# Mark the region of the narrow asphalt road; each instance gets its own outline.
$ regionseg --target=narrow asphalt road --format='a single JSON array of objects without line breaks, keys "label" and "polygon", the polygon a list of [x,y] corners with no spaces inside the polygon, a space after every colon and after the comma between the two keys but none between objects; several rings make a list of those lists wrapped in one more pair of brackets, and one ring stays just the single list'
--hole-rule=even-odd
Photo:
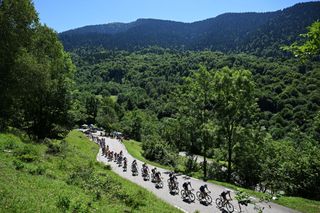
[{"label": "narrow asphalt road", "polygon": [[[128,168],[126,172],[124,172],[122,167],[119,167],[117,163],[113,161],[110,161],[105,157],[101,155],[102,151],[100,150],[97,156],[97,160],[106,164],[111,165],[112,170],[121,176],[141,186],[154,193],[158,197],[170,204],[176,207],[185,212],[193,212],[198,211],[202,213],[225,212],[224,210],[218,209],[215,203],[215,199],[219,197],[220,193],[226,188],[221,186],[209,183],[205,183],[209,186],[208,187],[211,192],[211,196],[213,200],[212,204],[207,206],[200,203],[197,199],[192,203],[187,202],[182,200],[180,193],[176,195],[171,195],[168,188],[167,183],[168,178],[169,179],[169,171],[161,168],[156,169],[161,172],[163,179],[164,184],[163,188],[156,188],[154,183],[150,181],[144,181],[141,175],[141,167],[143,163],[137,159],[138,165],[139,176],[132,176],[131,169],[131,163],[134,159],[127,151],[124,145],[117,140],[107,137],[101,137],[99,132],[92,135],[101,138],[105,138],[105,142],[109,147],[110,151],[114,151],[118,153],[122,150],[124,155],[128,160]],[[259,206],[264,207],[264,213],[290,213],[288,212],[296,213],[297,211],[292,210],[288,208],[272,203],[264,204],[259,203]],[[201,180],[193,178],[183,175],[178,175],[179,189],[181,190],[183,182],[190,180],[191,184],[194,189],[194,194],[198,191],[200,186],[206,184]],[[251,213],[257,212],[252,204],[247,205],[249,206],[242,206],[242,212]],[[234,198],[235,194],[230,189],[233,199],[232,203],[235,208],[235,212],[240,212],[237,202]],[[154,166],[148,165],[150,170]]]}]

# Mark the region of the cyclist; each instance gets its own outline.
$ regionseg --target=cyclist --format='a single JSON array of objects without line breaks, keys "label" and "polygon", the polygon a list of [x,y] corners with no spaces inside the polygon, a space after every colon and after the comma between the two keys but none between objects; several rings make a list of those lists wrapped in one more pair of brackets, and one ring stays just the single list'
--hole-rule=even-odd
[{"label": "cyclist", "polygon": [[202,197],[203,198],[205,198],[207,195],[207,191],[210,192],[207,186],[207,184],[200,186],[199,190],[200,190]]},{"label": "cyclist", "polygon": [[115,161],[117,161],[117,153],[115,151],[114,154]]},{"label": "cyclist", "polygon": [[135,159],[132,163],[132,169],[133,171],[137,171],[137,163]]},{"label": "cyclist", "polygon": [[132,165],[137,165],[137,164],[136,160],[133,160]]},{"label": "cyclist", "polygon": [[113,151],[110,151],[108,156],[111,161],[113,158]]},{"label": "cyclist", "polygon": [[121,165],[123,157],[122,158],[122,154],[121,156],[119,153],[117,162],[120,166]]},{"label": "cyclist", "polygon": [[155,173],[155,178],[156,182],[160,182],[161,180],[161,172],[159,171]]},{"label": "cyclist", "polygon": [[106,151],[106,149],[105,142],[101,139],[98,138],[99,142],[100,145],[102,149],[102,153],[100,154],[104,155]]},{"label": "cyclist", "polygon": [[[230,194],[230,190],[226,189],[219,195],[223,198],[223,201],[224,205],[227,201],[231,201],[232,199]],[[228,194],[229,200],[227,197]]]},{"label": "cyclist", "polygon": [[109,145],[107,145],[103,153],[104,155],[104,156],[108,157],[108,154],[110,150],[109,147]]},{"label": "cyclist", "polygon": [[151,170],[151,171],[154,176],[157,171],[157,168],[155,167],[152,169]]},{"label": "cyclist", "polygon": [[146,176],[147,176],[148,172],[148,167],[146,163],[144,163],[142,167],[143,175]]},{"label": "cyclist", "polygon": [[176,176],[172,171],[169,175],[169,180],[172,187],[174,190],[176,187],[177,177]]},{"label": "cyclist", "polygon": [[[185,182],[184,181],[183,185],[182,185],[186,193],[189,194],[190,191],[193,190],[192,185],[191,187],[191,182],[189,181]],[[190,190],[189,188],[190,185]]]},{"label": "cyclist", "polygon": [[123,162],[123,167],[126,171],[127,165],[127,159],[128,158],[124,157]]},{"label": "cyclist", "polygon": [[119,154],[122,158],[123,153],[122,151],[122,149]]},{"label": "cyclist", "polygon": [[155,167],[151,169],[151,177],[152,181],[155,181],[155,175],[157,171],[157,168]]}]

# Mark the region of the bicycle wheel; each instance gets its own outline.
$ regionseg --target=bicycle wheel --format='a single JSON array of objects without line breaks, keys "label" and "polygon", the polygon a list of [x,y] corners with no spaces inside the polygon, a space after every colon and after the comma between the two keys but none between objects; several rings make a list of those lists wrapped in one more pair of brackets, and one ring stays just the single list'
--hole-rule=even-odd
[{"label": "bicycle wheel", "polygon": [[222,206],[223,204],[221,199],[219,198],[217,198],[215,202],[216,202],[216,204],[219,209],[223,207]]},{"label": "bicycle wheel", "polygon": [[182,199],[185,199],[186,195],[184,190],[181,190],[181,195]]},{"label": "bicycle wheel", "polygon": [[211,204],[212,202],[212,197],[209,195],[207,195],[205,199],[206,199],[207,204]]},{"label": "bicycle wheel", "polygon": [[195,200],[195,195],[191,192],[190,191],[189,198],[191,202],[194,202]]},{"label": "bicycle wheel", "polygon": [[201,192],[199,191],[197,191],[196,194],[197,199],[200,201],[201,201]]},{"label": "bicycle wheel", "polygon": [[230,213],[234,211],[234,206],[229,202],[228,201],[225,205],[228,211],[229,213],[230,211]]},{"label": "bicycle wheel", "polygon": [[175,189],[177,195],[178,193],[179,195],[179,189],[178,185]]}]

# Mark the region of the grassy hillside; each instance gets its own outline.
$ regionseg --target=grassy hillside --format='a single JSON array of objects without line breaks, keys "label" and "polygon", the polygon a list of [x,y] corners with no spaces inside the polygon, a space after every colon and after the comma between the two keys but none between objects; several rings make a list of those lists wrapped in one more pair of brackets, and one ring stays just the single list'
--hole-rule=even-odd
[{"label": "grassy hillside", "polygon": [[0,212],[101,212],[178,212],[178,210],[156,198],[153,194],[130,182],[123,179],[111,171],[109,167],[96,162],[96,155],[98,151],[98,147],[87,139],[82,133],[73,130],[63,141],[53,141],[47,140],[42,144],[36,144],[16,135],[7,133],[0,134]]}]

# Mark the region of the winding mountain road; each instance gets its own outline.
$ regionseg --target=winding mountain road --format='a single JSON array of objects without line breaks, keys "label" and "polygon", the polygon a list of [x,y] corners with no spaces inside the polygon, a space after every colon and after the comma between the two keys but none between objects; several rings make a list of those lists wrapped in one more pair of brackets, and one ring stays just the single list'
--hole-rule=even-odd
[{"label": "winding mountain road", "polygon": [[[212,204],[207,206],[200,203],[197,199],[192,203],[185,202],[181,197],[180,193],[176,195],[171,195],[168,188],[167,184],[167,180],[169,177],[169,171],[161,168],[156,169],[161,172],[163,178],[164,187],[159,189],[155,187],[155,184],[150,181],[144,181],[141,175],[141,167],[143,163],[137,159],[138,165],[139,176],[132,176],[131,169],[131,163],[134,159],[127,151],[124,145],[117,140],[107,137],[103,137],[99,136],[100,132],[92,134],[96,137],[105,139],[106,146],[108,145],[110,150],[118,153],[122,150],[124,155],[128,160],[128,168],[126,172],[124,172],[122,167],[119,167],[117,163],[113,161],[109,161],[106,157],[102,156],[102,150],[100,149],[97,156],[97,160],[111,166],[112,170],[118,174],[122,177],[127,179],[141,186],[154,193],[158,197],[170,204],[176,207],[185,212],[193,212],[198,211],[202,213],[222,212],[226,212],[226,211],[218,209],[215,203],[215,199],[219,197],[219,194],[226,188],[221,186],[210,183],[206,183],[208,187],[211,192],[211,196],[213,200]],[[264,213],[297,213],[297,211],[272,203],[264,204],[259,203],[259,206],[265,207]],[[178,175],[179,189],[181,190],[183,182],[190,180],[193,188],[195,189],[194,194],[198,191],[200,186],[206,184],[201,180],[183,175]],[[247,205],[249,206],[242,206],[242,212],[251,213],[257,212],[252,204]],[[232,203],[235,208],[235,212],[240,212],[238,205],[235,199],[233,199]],[[231,196],[234,197],[235,195],[231,189]],[[150,169],[154,166],[148,165],[149,169]]]}]

